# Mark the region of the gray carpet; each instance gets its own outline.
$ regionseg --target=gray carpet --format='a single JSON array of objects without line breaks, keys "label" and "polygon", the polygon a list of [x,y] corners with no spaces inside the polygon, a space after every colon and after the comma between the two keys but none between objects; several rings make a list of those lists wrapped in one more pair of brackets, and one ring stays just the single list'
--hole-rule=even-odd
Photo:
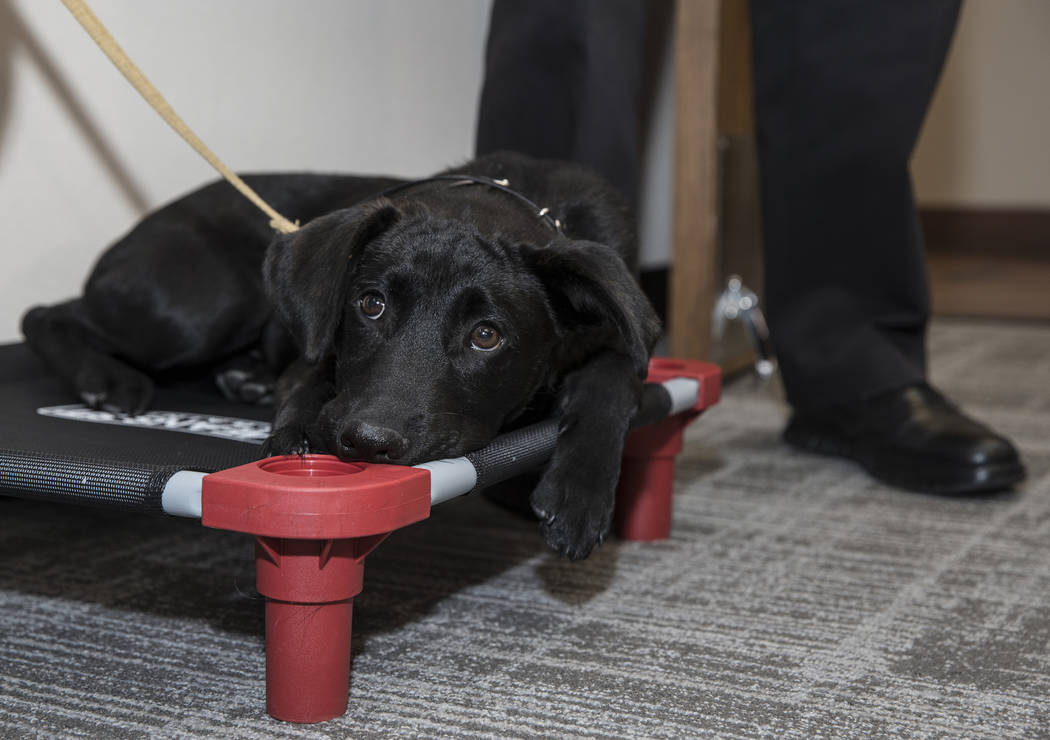
[{"label": "gray carpet", "polygon": [[785,410],[774,392],[739,383],[691,429],[679,468],[673,538],[660,544],[610,543],[586,562],[571,564],[547,554],[533,526],[472,497],[442,505],[429,520],[397,534],[368,559],[365,590],[356,603],[350,712],[342,719],[310,727],[273,722],[264,713],[262,606],[253,592],[250,542],[240,536],[206,530],[188,521],[145,518],[15,500],[0,500],[0,735],[83,737],[691,737],[1050,736],[1050,325],[941,321],[932,334],[933,378],[963,406],[1012,436],[1022,450],[1031,477],[1015,494],[959,500],[902,493],[874,484],[850,464],[791,451],[777,441]]}]

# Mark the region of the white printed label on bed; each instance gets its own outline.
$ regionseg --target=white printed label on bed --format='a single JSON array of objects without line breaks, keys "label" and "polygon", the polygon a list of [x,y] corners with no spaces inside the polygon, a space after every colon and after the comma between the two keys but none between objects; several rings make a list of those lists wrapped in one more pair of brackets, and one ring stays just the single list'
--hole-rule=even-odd
[{"label": "white printed label on bed", "polygon": [[271,427],[269,422],[222,416],[173,411],[151,410],[132,416],[91,409],[79,403],[38,408],[37,413],[46,416],[69,420],[180,432],[220,438],[243,442],[262,442],[269,435]]}]

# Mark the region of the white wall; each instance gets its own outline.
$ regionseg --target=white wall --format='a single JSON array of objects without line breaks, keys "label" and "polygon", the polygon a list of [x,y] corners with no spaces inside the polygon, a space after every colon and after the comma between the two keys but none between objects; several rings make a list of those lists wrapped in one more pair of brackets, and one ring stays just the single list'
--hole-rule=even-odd
[{"label": "white wall", "polygon": [[[242,171],[304,169],[421,175],[463,160],[472,150],[489,0],[308,0],[182,0],[162,3],[131,0],[91,0],[96,14],[182,117],[229,166]],[[0,0],[0,260],[0,342],[19,339],[18,318],[28,306],[75,296],[94,259],[108,243],[128,229],[143,212],[215,176],[210,168],[142,101],[57,0]]]},{"label": "white wall", "polygon": [[933,206],[1049,208],[1050,202],[1050,3],[1045,0],[968,0],[964,5],[942,79],[935,95],[913,161],[915,188],[920,203]]}]

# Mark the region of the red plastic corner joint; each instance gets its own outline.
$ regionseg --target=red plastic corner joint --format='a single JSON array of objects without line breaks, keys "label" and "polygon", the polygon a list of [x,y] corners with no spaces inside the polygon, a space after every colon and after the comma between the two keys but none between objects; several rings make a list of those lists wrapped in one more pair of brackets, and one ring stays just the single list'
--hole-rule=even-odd
[{"label": "red plastic corner joint", "polygon": [[677,378],[689,378],[698,381],[697,401],[689,410],[669,417],[660,422],[637,428],[628,435],[625,445],[617,494],[615,526],[618,535],[624,540],[649,541],[665,539],[670,536],[675,459],[682,449],[684,430],[699,414],[719,400],[721,388],[721,369],[716,365],[706,362],[668,358],[652,358],[646,382],[660,383]]},{"label": "red plastic corner joint", "polygon": [[353,599],[362,590],[364,559],[390,532],[430,516],[430,473],[424,469],[342,462],[327,454],[270,458],[205,476],[202,486],[202,524],[256,535],[257,588],[266,599],[266,663],[267,711],[276,718],[294,722],[317,722],[340,716],[347,710]]},{"label": "red plastic corner joint", "polygon": [[699,413],[720,401],[722,371],[719,366],[708,362],[661,357],[650,360],[646,383],[661,383],[676,378],[686,378],[695,380],[699,383],[698,398],[693,410]]},{"label": "red plastic corner joint", "polygon": [[401,466],[343,462],[330,455],[272,457],[205,476],[202,492],[202,523],[206,526],[270,537],[310,539],[336,539],[360,537],[390,532],[428,517],[430,510],[429,471]]}]

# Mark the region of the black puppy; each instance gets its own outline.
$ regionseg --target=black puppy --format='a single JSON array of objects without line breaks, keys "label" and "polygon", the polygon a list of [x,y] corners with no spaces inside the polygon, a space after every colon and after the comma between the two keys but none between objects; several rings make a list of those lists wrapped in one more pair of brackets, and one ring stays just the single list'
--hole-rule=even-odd
[{"label": "black puppy", "polygon": [[27,342],[50,366],[69,380],[86,404],[133,414],[148,406],[155,376],[191,368],[212,368],[226,394],[245,401],[267,396],[276,381],[276,415],[265,454],[325,451],[346,459],[412,464],[462,454],[482,446],[502,431],[556,414],[560,417],[560,441],[529,499],[550,545],[571,558],[585,557],[608,533],[627,423],[635,411],[659,322],[621,259],[633,250],[633,235],[622,201],[610,187],[580,167],[498,153],[424,181],[317,175],[260,175],[245,179],[278,210],[305,223],[298,233],[274,236],[248,203],[224,182],[209,185],[154,212],[102,255],[78,300],[31,310],[22,321]]}]

